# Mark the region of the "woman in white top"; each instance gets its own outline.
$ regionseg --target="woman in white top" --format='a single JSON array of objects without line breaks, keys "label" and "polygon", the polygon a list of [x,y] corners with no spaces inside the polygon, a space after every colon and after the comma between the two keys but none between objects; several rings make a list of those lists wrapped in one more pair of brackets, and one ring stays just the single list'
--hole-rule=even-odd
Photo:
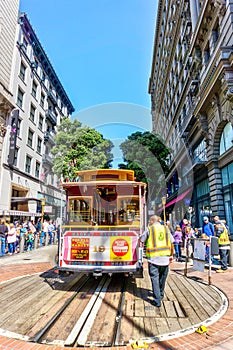
[{"label": "woman in white top", "polygon": [[17,239],[16,234],[16,228],[15,228],[13,223],[10,223],[9,227],[8,236],[7,234],[8,251],[8,255],[12,255],[15,251],[16,237]]}]

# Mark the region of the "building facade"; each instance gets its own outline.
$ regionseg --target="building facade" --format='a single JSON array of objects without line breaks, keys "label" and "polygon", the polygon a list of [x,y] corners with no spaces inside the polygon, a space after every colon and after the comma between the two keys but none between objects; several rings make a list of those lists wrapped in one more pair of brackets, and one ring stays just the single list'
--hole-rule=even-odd
[{"label": "building facade", "polygon": [[74,109],[56,73],[26,15],[22,12],[18,18],[11,79],[10,84],[10,90],[13,96],[13,101],[15,108],[9,119],[3,146],[2,171],[0,182],[1,194],[0,211],[4,212],[4,217],[19,218],[25,216],[39,216],[42,210],[51,218],[56,218],[60,216],[61,201],[63,197],[59,185],[59,181],[53,173],[53,160],[50,151],[54,143],[53,138],[56,131],[56,126],[60,124],[62,117],[70,117]]},{"label": "building facade", "polygon": [[151,98],[153,125],[154,131],[162,136],[166,144],[171,150],[171,155],[169,163],[170,172],[167,178],[167,200],[166,209],[173,221],[178,221],[185,217],[192,220],[193,224],[198,227],[202,225],[204,216],[212,217],[216,214],[225,219],[233,233],[233,142],[233,48],[233,1],[229,0],[160,0],[158,4],[158,9],[152,66],[149,87]]},{"label": "building facade", "polygon": [[[6,134],[7,128],[7,124],[10,117],[10,114],[14,107],[13,100],[13,96],[10,90],[10,83],[12,67],[14,47],[15,47],[15,39],[17,24],[19,0],[6,0],[0,2],[0,165],[2,158],[2,151],[4,140]],[[0,169],[0,177],[1,175],[1,167]]]}]

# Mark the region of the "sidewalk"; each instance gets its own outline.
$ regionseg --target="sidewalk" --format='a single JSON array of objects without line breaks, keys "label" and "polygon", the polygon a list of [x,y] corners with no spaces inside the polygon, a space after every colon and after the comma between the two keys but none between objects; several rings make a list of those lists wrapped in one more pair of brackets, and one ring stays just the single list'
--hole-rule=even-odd
[{"label": "sidewalk", "polygon": [[[233,268],[230,268],[226,273],[220,274],[212,270],[212,285],[218,288],[227,295],[229,302],[229,308],[222,318],[208,327],[208,335],[195,333],[178,337],[167,341],[160,342],[149,344],[149,349],[158,350],[202,350],[206,349],[217,350],[233,350]],[[57,246],[47,246],[34,251],[0,258],[0,283],[7,280],[25,275],[42,272],[52,268],[54,265],[54,257],[57,250]],[[2,335],[0,338],[0,349],[9,350],[56,350],[61,349],[60,347],[37,344],[24,342],[20,340],[12,339],[6,337]],[[193,271],[189,265],[188,275],[202,280],[207,283],[208,279],[207,270],[203,273],[197,271]],[[184,263],[173,262],[170,267],[173,272],[183,275]],[[130,346],[125,347],[118,347],[117,349],[132,350]],[[65,348],[68,349],[75,349],[73,348]],[[99,350],[99,348],[94,349]]]}]

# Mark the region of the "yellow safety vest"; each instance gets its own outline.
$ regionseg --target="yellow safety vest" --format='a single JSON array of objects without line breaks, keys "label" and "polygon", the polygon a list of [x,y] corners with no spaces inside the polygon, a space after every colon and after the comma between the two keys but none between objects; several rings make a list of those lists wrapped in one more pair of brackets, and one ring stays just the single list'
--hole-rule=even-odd
[{"label": "yellow safety vest", "polygon": [[218,240],[218,244],[221,245],[230,245],[230,242],[227,227],[226,229],[225,225],[218,225],[224,229],[224,230],[220,235]]},{"label": "yellow safety vest", "polygon": [[149,236],[146,242],[146,256],[147,258],[151,258],[161,256],[170,256],[171,254],[171,248],[170,233],[168,229],[163,225],[159,224],[161,223],[157,223],[150,226],[149,231]]}]

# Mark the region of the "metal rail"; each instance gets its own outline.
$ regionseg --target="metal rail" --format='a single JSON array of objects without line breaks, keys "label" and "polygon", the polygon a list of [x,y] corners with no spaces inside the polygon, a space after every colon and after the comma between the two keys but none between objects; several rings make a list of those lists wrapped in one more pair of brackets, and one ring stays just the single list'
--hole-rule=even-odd
[{"label": "metal rail", "polygon": [[112,278],[105,275],[101,280],[95,292],[91,298],[88,304],[70,333],[64,344],[66,346],[78,345],[79,346],[85,346],[89,332],[94,322],[99,309],[101,305],[107,290]]},{"label": "metal rail", "polygon": [[122,287],[121,294],[121,298],[120,307],[117,314],[116,319],[116,323],[113,338],[112,344],[111,345],[112,347],[122,345],[121,343],[120,345],[120,334],[122,317],[124,304],[125,302],[125,295],[128,278],[127,280],[125,276],[124,277],[124,281]]},{"label": "metal rail", "polygon": [[78,286],[78,287],[73,294],[64,304],[60,309],[48,322],[36,335],[31,341],[31,342],[38,343],[48,330],[56,321],[67,307],[73,300],[84,286],[88,281],[90,277],[88,275],[84,280],[81,285]]}]

